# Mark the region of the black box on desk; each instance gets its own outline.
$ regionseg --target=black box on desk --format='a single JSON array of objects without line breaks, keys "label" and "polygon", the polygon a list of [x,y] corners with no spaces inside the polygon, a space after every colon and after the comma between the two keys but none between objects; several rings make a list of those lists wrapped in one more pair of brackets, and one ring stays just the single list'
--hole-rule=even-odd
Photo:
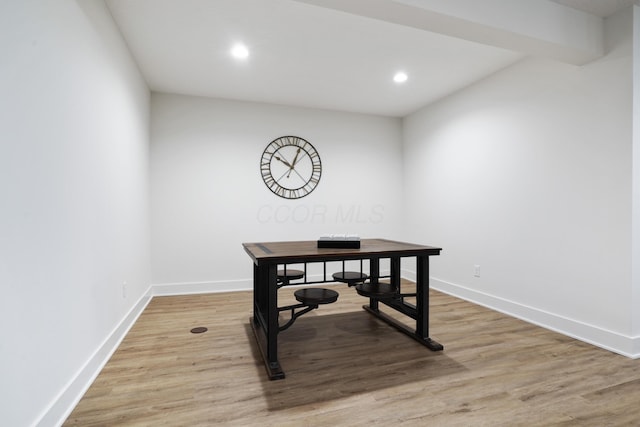
[{"label": "black box on desk", "polygon": [[355,239],[340,239],[324,238],[320,238],[317,242],[317,248],[333,248],[358,249],[361,247],[359,238]]}]

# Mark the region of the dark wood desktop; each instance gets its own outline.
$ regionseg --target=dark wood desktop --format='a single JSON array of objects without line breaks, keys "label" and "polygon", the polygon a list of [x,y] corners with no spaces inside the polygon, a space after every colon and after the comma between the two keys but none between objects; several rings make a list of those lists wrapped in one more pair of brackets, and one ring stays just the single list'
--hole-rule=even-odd
[{"label": "dark wood desktop", "polygon": [[[278,283],[277,272],[279,265],[298,264],[307,264],[334,261],[369,260],[369,282],[374,285],[379,284],[381,259],[390,259],[389,286],[398,292],[393,298],[369,298],[369,305],[362,306],[365,310],[434,351],[442,350],[443,346],[429,338],[429,256],[440,255],[441,248],[394,241],[383,239],[362,239],[360,249],[317,248],[317,241],[306,241],[243,243],[243,247],[253,262],[253,316],[250,320],[270,379],[281,379],[285,376],[278,359],[277,337],[280,330],[278,323],[279,312],[277,298]],[[402,257],[416,257],[416,306],[404,301],[404,295],[400,293],[400,281],[401,261]],[[415,330],[411,329],[379,310],[379,302],[417,321]],[[336,281],[331,277],[327,278],[326,263],[324,277],[320,280],[308,281],[306,275],[302,283],[319,283]]]}]

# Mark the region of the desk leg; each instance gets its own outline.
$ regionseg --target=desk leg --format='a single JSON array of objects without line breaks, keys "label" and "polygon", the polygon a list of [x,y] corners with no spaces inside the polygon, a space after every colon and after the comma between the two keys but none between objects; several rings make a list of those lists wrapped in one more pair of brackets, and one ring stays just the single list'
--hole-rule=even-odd
[{"label": "desk leg", "polygon": [[277,291],[277,265],[269,265],[260,267],[254,265],[254,315],[250,321],[253,330],[270,379],[283,379],[285,375],[278,361],[277,342],[277,338],[279,330],[278,324]]},{"label": "desk leg", "polygon": [[[373,259],[370,259],[370,282],[373,284],[379,283],[379,268],[380,260],[377,258]],[[376,299],[370,297],[369,305],[369,309],[375,311],[379,311],[379,301]]]},{"label": "desk leg", "polygon": [[[384,304],[413,318],[416,320],[416,329],[413,330],[390,316],[379,310],[377,300],[375,305],[363,306],[366,311],[395,328],[399,331],[409,336],[433,351],[438,351],[443,350],[443,346],[429,337],[429,260],[428,256],[417,256],[417,270],[416,287],[417,305],[414,307],[407,304],[390,301],[383,301]],[[400,258],[391,258],[391,283],[397,286],[400,285]]]},{"label": "desk leg", "polygon": [[418,256],[416,261],[417,265],[416,289],[417,295],[417,310],[416,329],[415,333],[424,341],[424,345],[434,351],[443,350],[443,346],[429,338],[429,260],[428,256]]},{"label": "desk leg", "polygon": [[399,290],[401,285],[401,261],[399,257],[394,257],[390,259],[390,283],[394,288]]}]

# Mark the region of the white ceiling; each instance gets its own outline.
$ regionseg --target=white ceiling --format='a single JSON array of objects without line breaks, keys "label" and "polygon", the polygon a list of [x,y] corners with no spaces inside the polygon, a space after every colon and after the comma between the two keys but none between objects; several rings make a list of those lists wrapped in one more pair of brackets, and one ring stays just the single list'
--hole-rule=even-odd
[{"label": "white ceiling", "polygon": [[[488,34],[487,26],[480,28],[476,22],[464,31],[471,37],[458,37],[459,29],[467,24],[469,19],[454,21],[456,29],[455,37],[446,29],[452,18],[440,12],[427,11],[430,2],[441,2],[447,6],[460,2],[477,0],[115,0],[106,0],[111,12],[151,89],[155,91],[355,112],[401,117],[518,61],[532,51],[512,47],[513,32],[500,29],[504,43],[480,43],[472,36]],[[554,0],[553,7],[568,9],[555,3],[583,6],[599,15],[606,15],[631,4],[635,0]],[[241,41],[250,48],[250,57],[244,61],[236,61],[228,54],[232,44]],[[397,70],[405,70],[410,77],[404,85],[395,84],[391,78]],[[431,22],[427,28],[410,21],[416,17]],[[595,25],[602,20],[589,15],[587,25]],[[492,22],[491,40],[497,40],[495,26]],[[526,0],[532,2],[551,3],[546,0]]]}]

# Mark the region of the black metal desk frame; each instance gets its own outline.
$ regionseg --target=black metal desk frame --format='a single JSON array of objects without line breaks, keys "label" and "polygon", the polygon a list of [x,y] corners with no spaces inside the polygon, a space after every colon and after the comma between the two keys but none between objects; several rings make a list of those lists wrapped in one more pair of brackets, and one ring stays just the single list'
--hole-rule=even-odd
[{"label": "black metal desk frame", "polygon": [[[362,240],[362,250],[350,249],[321,249],[306,253],[273,254],[268,246],[283,243],[315,245],[315,242],[282,242],[243,244],[245,251],[253,258],[253,317],[249,320],[253,330],[270,379],[273,380],[286,378],[278,359],[278,347],[277,338],[280,331],[278,323],[279,312],[277,298],[278,289],[277,276],[278,265],[303,264],[306,272],[308,263],[324,263],[324,280],[308,281],[306,273],[304,280],[295,284],[308,284],[334,282],[332,277],[327,278],[326,263],[336,261],[369,260],[369,272],[371,283],[376,283],[380,278],[380,259],[390,259],[390,273],[389,278],[391,285],[400,290],[401,257],[416,257],[416,305],[406,302],[403,297],[388,299],[369,298],[369,304],[362,306],[366,311],[427,347],[433,351],[443,350],[443,346],[429,337],[429,256],[439,255],[441,249],[427,246],[421,246],[389,241],[381,239]],[[406,315],[416,321],[415,331],[379,310],[380,303]],[[385,241],[392,245],[408,245],[407,249],[370,251],[366,249],[369,242],[384,246]],[[263,256],[255,252],[264,252]]]}]

